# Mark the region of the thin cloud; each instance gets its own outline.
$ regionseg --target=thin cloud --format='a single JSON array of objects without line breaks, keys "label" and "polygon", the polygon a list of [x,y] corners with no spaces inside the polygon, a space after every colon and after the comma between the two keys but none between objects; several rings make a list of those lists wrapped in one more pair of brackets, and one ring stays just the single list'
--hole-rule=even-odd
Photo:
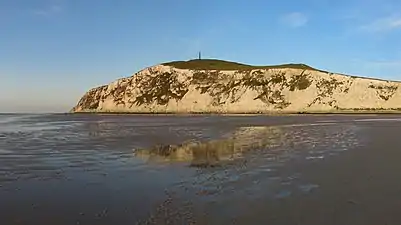
[{"label": "thin cloud", "polygon": [[392,17],[388,17],[380,18],[368,24],[364,25],[360,27],[360,30],[368,32],[385,32],[390,31],[401,28],[401,17],[399,16],[390,16]]},{"label": "thin cloud", "polygon": [[401,61],[399,60],[397,61],[378,61],[370,62],[373,66],[384,67],[401,67]]},{"label": "thin cloud", "polygon": [[59,5],[53,5],[51,6],[46,8],[34,10],[33,13],[34,15],[43,16],[48,16],[59,13],[62,11],[62,7]]},{"label": "thin cloud", "polygon": [[281,22],[291,27],[300,27],[305,26],[308,22],[309,21],[308,17],[304,14],[300,12],[293,12],[283,15],[281,18]]},{"label": "thin cloud", "polygon": [[401,69],[401,61],[400,59],[386,60],[368,60],[358,59],[355,59],[351,60],[352,63],[366,69],[380,70],[393,69]]}]

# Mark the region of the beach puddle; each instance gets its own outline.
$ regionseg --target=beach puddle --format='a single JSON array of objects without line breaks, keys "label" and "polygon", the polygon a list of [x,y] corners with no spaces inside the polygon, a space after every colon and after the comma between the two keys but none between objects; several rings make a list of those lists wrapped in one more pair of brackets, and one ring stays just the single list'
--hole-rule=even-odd
[{"label": "beach puddle", "polygon": [[141,159],[150,164],[161,163],[183,163],[188,166],[198,168],[226,166],[237,166],[246,161],[247,165],[252,164],[252,167],[258,166],[254,169],[261,172],[270,172],[276,167],[284,164],[289,161],[293,160],[302,159],[315,161],[334,156],[339,152],[348,150],[356,147],[360,144],[357,138],[356,126],[350,125],[341,125],[329,123],[317,123],[295,126],[241,127],[230,133],[223,134],[223,138],[205,141],[190,141],[175,145],[158,145],[151,148],[136,148],[132,151],[134,156]]},{"label": "beach puddle", "polygon": [[[268,126],[240,127],[231,132],[224,134],[222,138],[204,141],[186,142],[176,145],[164,145],[151,148],[138,148],[134,150],[133,155],[150,165],[181,165],[183,169],[197,171],[193,176],[171,190],[178,193],[185,193],[186,198],[208,205],[218,202],[226,202],[226,206],[234,199],[238,200],[246,196],[247,201],[256,201],[260,199],[287,199],[296,196],[307,196],[320,188],[319,184],[311,183],[303,177],[302,171],[297,171],[296,165],[319,162],[337,156],[343,151],[354,149],[362,144],[358,136],[358,128],[353,124],[319,123],[292,126]],[[238,209],[234,206],[231,213],[235,214]],[[228,206],[227,211],[233,206]]]}]

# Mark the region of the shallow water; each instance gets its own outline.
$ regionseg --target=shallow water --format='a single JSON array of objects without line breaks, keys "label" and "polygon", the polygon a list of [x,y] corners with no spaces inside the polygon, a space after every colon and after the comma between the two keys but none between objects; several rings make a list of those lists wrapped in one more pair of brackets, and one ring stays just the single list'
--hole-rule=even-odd
[{"label": "shallow water", "polygon": [[[0,217],[4,224],[189,224],[230,224],[234,221],[238,224],[259,224],[263,221],[278,224],[318,224],[325,211],[320,216],[305,213],[302,218],[293,212],[298,202],[304,202],[307,208],[309,199],[318,199],[324,209],[324,202],[337,201],[330,193],[339,195],[353,191],[345,189],[340,193],[334,192],[328,184],[330,177],[345,178],[337,174],[343,168],[351,166],[345,163],[348,156],[358,163],[361,157],[372,152],[371,146],[383,145],[392,148],[400,142],[396,137],[383,141],[374,135],[385,135],[386,130],[393,133],[400,131],[401,119],[396,116],[235,116],[197,115],[193,116],[95,115],[68,115],[58,114],[36,115],[2,114],[0,118]],[[338,212],[338,220],[346,224],[353,215],[351,211]],[[340,191],[345,184],[337,184]],[[334,167],[327,171],[328,164]],[[294,203],[285,206],[286,201]],[[362,180],[355,185],[363,185]],[[317,173],[326,169],[326,173]],[[390,140],[394,144],[388,146]]]}]

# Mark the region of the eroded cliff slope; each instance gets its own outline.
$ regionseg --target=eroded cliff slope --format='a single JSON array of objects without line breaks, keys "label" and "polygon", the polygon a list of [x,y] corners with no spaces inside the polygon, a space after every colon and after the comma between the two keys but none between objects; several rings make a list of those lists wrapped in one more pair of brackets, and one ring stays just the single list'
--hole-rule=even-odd
[{"label": "eroded cliff slope", "polygon": [[185,62],[173,62],[150,67],[142,70],[129,77],[119,79],[109,84],[89,90],[72,110],[72,112],[110,112],[145,113],[269,113],[280,112],[284,113],[309,112],[334,112],[364,110],[401,110],[401,83],[397,82],[356,77],[332,73],[315,69],[303,64],[290,64],[275,66],[252,66],[217,60],[192,60]]}]

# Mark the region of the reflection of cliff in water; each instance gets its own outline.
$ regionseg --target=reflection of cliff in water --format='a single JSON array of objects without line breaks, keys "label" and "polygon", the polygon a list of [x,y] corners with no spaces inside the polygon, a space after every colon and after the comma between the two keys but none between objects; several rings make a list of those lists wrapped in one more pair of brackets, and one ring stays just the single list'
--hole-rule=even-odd
[{"label": "reflection of cliff in water", "polygon": [[148,161],[179,161],[190,162],[192,166],[200,167],[207,166],[213,166],[217,165],[222,161],[226,161],[241,158],[243,153],[249,150],[266,148],[277,145],[280,141],[281,133],[280,129],[276,127],[242,127],[230,134],[224,139],[205,142],[190,142],[177,145],[168,145],[156,146],[150,149],[136,149],[133,154]]}]

